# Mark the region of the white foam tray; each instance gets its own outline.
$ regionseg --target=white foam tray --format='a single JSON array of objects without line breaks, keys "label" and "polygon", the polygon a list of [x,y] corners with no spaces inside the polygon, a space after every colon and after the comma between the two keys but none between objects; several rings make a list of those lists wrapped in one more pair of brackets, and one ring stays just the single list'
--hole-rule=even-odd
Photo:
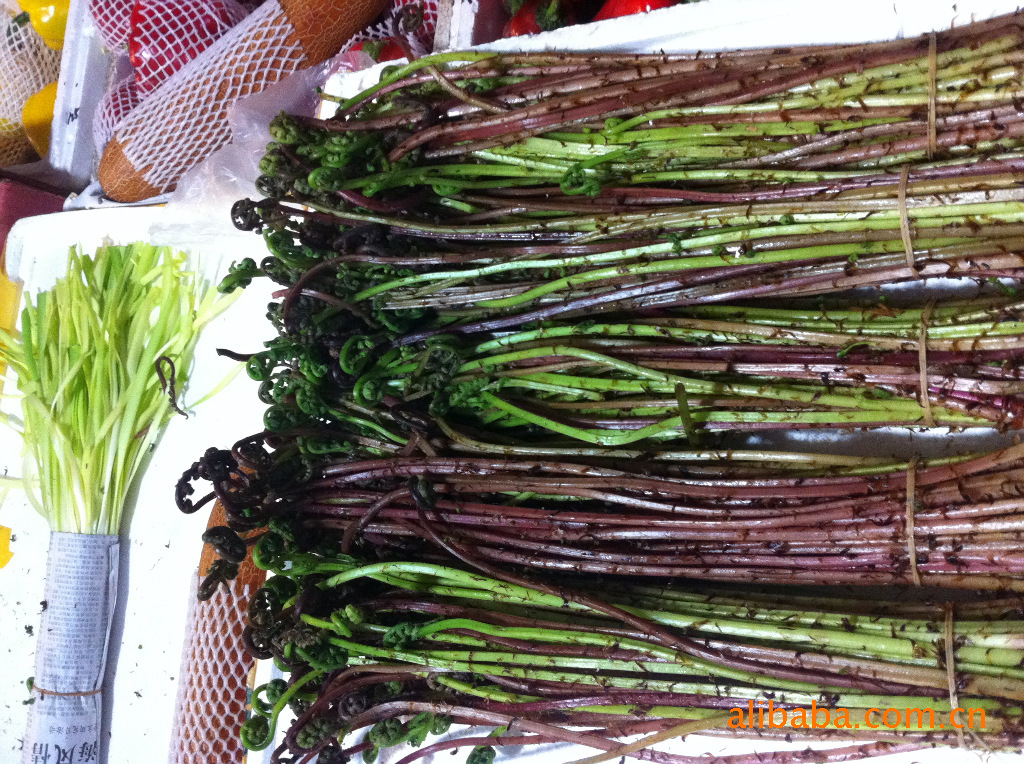
[{"label": "white foam tray", "polygon": [[[472,48],[476,50],[513,51],[583,51],[675,53],[790,45],[869,42],[920,35],[1019,10],[1022,5],[1018,0],[830,0],[702,0],[644,14],[566,27],[542,34],[495,40]],[[465,49],[478,37],[476,15],[493,11],[495,0],[454,0],[447,50]],[[324,91],[335,96],[350,96],[375,83],[386,63],[360,72],[336,74],[329,79]]]},{"label": "white foam tray", "polygon": [[[174,506],[174,485],[180,474],[212,444],[228,445],[260,428],[263,408],[244,372],[214,398],[196,409],[189,419],[174,417],[157,446],[152,465],[141,482],[133,523],[122,545],[122,570],[104,701],[109,720],[109,764],[153,764],[167,761],[190,588],[196,574],[207,518],[204,512],[185,517]],[[92,252],[106,239],[119,243],[153,239],[160,228],[160,243],[175,244],[199,260],[202,271],[213,281],[234,258],[266,256],[263,239],[250,233],[197,245],[187,229],[167,224],[174,210],[151,207],[75,211],[24,219],[14,226],[8,240],[8,267],[12,278],[23,280],[29,294],[49,287],[65,268],[68,248],[77,243]],[[40,615],[49,528],[18,491],[12,491],[0,510],[0,523],[14,530],[13,558],[0,574],[0,763],[17,763],[27,718],[25,680],[34,673],[34,650]],[[185,401],[199,399],[238,365],[215,354],[216,347],[255,351],[275,333],[264,317],[272,286],[260,279],[228,311],[209,326],[200,339]],[[18,438],[0,425],[0,474],[20,476],[22,463]],[[3,411],[18,413],[17,400],[0,400]],[[4,393],[16,392],[15,384],[7,384]]]},{"label": "white foam tray", "polygon": [[98,162],[92,131],[93,117],[105,91],[110,63],[110,54],[104,49],[90,12],[88,0],[71,0],[56,99],[48,160],[50,165],[65,175],[71,185],[84,189],[96,173]]}]

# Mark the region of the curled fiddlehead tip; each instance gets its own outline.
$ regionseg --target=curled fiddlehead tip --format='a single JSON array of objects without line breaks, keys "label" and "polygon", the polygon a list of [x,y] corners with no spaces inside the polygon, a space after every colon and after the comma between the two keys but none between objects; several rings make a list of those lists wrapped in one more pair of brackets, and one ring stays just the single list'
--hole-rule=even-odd
[{"label": "curled fiddlehead tip", "polygon": [[589,173],[582,163],[578,163],[567,170],[560,181],[560,188],[565,195],[580,195],[597,196],[602,190],[601,180],[595,174]]},{"label": "curled fiddlehead tip", "polygon": [[298,593],[299,589],[298,582],[287,576],[273,576],[268,578],[261,588],[273,593],[283,603]]},{"label": "curled fiddlehead tip", "polygon": [[200,462],[196,461],[182,475],[177,482],[175,490],[175,502],[178,510],[186,514],[192,514],[213,498],[213,493],[209,494],[198,502],[193,502],[190,497],[194,494],[195,489],[193,483],[200,478],[199,472]]},{"label": "curled fiddlehead tip", "polygon": [[358,376],[363,373],[373,359],[373,352],[378,343],[374,339],[366,335],[353,335],[343,345],[339,354],[338,364],[342,371],[351,376]]},{"label": "curled fiddlehead tip", "polygon": [[446,733],[454,723],[454,719],[450,716],[443,714],[434,714],[431,723],[431,734],[436,735],[441,735]]},{"label": "curled fiddlehead tip", "polygon": [[259,163],[258,168],[262,176],[277,180],[284,180],[288,174],[289,167],[287,158],[283,156],[278,148],[275,144],[271,144],[266,154],[261,159]]},{"label": "curled fiddlehead tip", "polygon": [[346,179],[343,173],[336,168],[328,167],[319,167],[310,172],[306,180],[311,190],[315,191],[324,191],[331,192],[339,190]]},{"label": "curled fiddlehead tip", "polygon": [[403,649],[408,646],[417,639],[420,630],[416,624],[409,622],[402,622],[391,627],[386,631],[382,638],[382,642],[385,647],[396,649]]},{"label": "curled fiddlehead tip", "polygon": [[269,132],[272,138],[280,144],[293,145],[307,141],[309,137],[308,131],[291,115],[282,111],[270,121]]},{"label": "curled fiddlehead tip", "polygon": [[353,388],[353,397],[359,405],[369,407],[374,407],[379,405],[382,401],[387,390],[387,381],[371,373],[363,376],[358,379]]},{"label": "curled fiddlehead tip", "polygon": [[253,710],[258,714],[268,717],[272,714],[273,708],[287,690],[287,683],[284,679],[278,678],[257,687],[253,692],[252,699]]},{"label": "curled fiddlehead tip", "polygon": [[271,456],[265,449],[266,439],[266,432],[262,432],[242,438],[231,447],[231,453],[240,466],[246,469],[254,471],[260,471],[271,467],[273,463]]},{"label": "curled fiddlehead tip", "polygon": [[266,632],[253,627],[252,625],[248,625],[243,629],[242,636],[242,644],[248,654],[257,660],[268,660],[273,657],[273,653],[270,648],[271,644],[271,640],[270,635]]},{"label": "curled fiddlehead tip", "polygon": [[239,736],[243,746],[247,749],[256,751],[265,749],[270,745],[273,739],[273,729],[269,720],[262,715],[254,715],[241,726]]},{"label": "curled fiddlehead tip", "polygon": [[404,741],[407,735],[406,725],[399,719],[395,718],[388,718],[378,722],[371,727],[367,734],[367,739],[378,747],[386,747],[399,744]]},{"label": "curled fiddlehead tip", "polygon": [[348,693],[338,701],[336,708],[336,712],[339,719],[343,724],[350,719],[366,711],[371,705],[371,699],[370,694],[365,690]]},{"label": "curled fiddlehead tip", "polygon": [[218,292],[226,294],[232,292],[237,289],[249,286],[253,279],[260,275],[260,269],[256,262],[251,258],[243,258],[245,259],[231,265],[228,273],[217,286]]},{"label": "curled fiddlehead tip", "polygon": [[434,734],[433,730],[436,725],[435,716],[432,712],[422,712],[411,719],[407,724],[407,736],[405,741],[412,747],[419,747],[426,739],[429,735]]},{"label": "curled fiddlehead tip", "polygon": [[300,657],[308,663],[310,667],[321,671],[328,672],[334,671],[344,667],[348,664],[349,656],[348,650],[325,640],[321,641],[307,647],[297,650]]},{"label": "curled fiddlehead tip", "polygon": [[284,199],[288,197],[290,192],[295,189],[295,184],[294,180],[280,176],[276,173],[274,174],[262,174],[258,176],[255,182],[256,190],[265,197],[273,199]]},{"label": "curled fiddlehead tip", "polygon": [[201,602],[211,599],[222,584],[227,590],[229,581],[237,577],[239,570],[238,564],[221,559],[213,562],[210,566],[204,579],[198,589],[197,597]]},{"label": "curled fiddlehead tip", "polygon": [[264,586],[259,589],[251,598],[247,606],[247,616],[249,624],[256,629],[269,630],[273,628],[276,622],[277,616],[280,611],[282,600],[271,590]]},{"label": "curled fiddlehead tip", "polygon": [[206,530],[202,536],[202,541],[211,545],[216,553],[225,561],[229,563],[240,564],[246,557],[246,545],[237,532],[226,526],[215,526]]},{"label": "curled fiddlehead tip", "polygon": [[308,423],[307,415],[296,406],[280,405],[274,405],[267,409],[264,415],[264,427],[271,432],[284,432],[298,426]]},{"label": "curled fiddlehead tip", "polygon": [[365,622],[366,616],[363,610],[354,604],[347,604],[345,607],[345,615],[348,621],[356,626]]},{"label": "curled fiddlehead tip", "polygon": [[311,749],[328,737],[332,735],[337,731],[338,727],[337,723],[330,719],[323,717],[319,717],[311,720],[304,725],[298,732],[295,739],[299,748],[307,750]]},{"label": "curled fiddlehead tip", "polygon": [[258,203],[247,198],[236,201],[231,208],[231,216],[232,222],[237,229],[245,231],[261,232],[263,227],[263,220]]},{"label": "curled fiddlehead tip", "polygon": [[253,561],[256,566],[264,570],[270,570],[279,566],[285,554],[285,540],[275,533],[266,533],[257,542],[253,549]]}]

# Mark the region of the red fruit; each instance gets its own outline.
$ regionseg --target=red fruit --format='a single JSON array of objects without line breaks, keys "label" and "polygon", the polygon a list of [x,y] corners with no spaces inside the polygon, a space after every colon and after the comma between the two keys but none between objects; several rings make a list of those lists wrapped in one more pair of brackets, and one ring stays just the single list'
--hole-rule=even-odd
[{"label": "red fruit", "polygon": [[527,0],[512,17],[502,30],[502,37],[515,37],[541,33],[542,30],[536,19],[536,11],[540,0]]},{"label": "red fruit", "polygon": [[139,102],[139,98],[134,77],[128,75],[105,93],[94,116],[93,127],[93,137],[98,151],[100,154],[120,123]]},{"label": "red fruit", "polygon": [[607,0],[592,21],[597,21],[626,16],[658,9],[670,7],[676,4],[676,0]]},{"label": "red fruit", "polygon": [[90,0],[89,6],[92,17],[105,47],[112,51],[116,51],[124,46],[128,40],[130,29],[130,19],[134,3],[133,0]]},{"label": "red fruit", "polygon": [[527,0],[520,7],[503,29],[502,37],[516,37],[548,31],[575,23],[574,15],[571,10],[565,10],[558,0]]},{"label": "red fruit", "polygon": [[386,40],[368,40],[357,43],[350,48],[351,51],[363,51],[377,62],[381,62],[400,59],[406,57],[400,45],[393,40],[388,39]]},{"label": "red fruit", "polygon": [[136,73],[136,80],[140,97],[144,97],[157,88],[161,83],[196,57],[244,17],[247,13],[236,0],[136,0],[131,16],[131,28],[129,38],[129,56]]}]

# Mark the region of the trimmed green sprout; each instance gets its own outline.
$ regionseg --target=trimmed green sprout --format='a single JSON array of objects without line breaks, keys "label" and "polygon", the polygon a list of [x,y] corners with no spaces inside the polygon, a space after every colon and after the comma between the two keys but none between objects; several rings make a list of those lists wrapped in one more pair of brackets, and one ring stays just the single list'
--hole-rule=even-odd
[{"label": "trimmed green sprout", "polygon": [[200,330],[225,308],[230,300],[219,298],[196,273],[186,270],[184,254],[137,242],[127,246],[103,246],[91,257],[74,248],[69,253],[67,274],[53,288],[25,301],[20,338],[0,330],[0,356],[16,373],[22,401],[27,480],[29,498],[55,531],[90,534],[118,534],[126,497],[164,427],[178,408],[173,399],[184,385]]}]

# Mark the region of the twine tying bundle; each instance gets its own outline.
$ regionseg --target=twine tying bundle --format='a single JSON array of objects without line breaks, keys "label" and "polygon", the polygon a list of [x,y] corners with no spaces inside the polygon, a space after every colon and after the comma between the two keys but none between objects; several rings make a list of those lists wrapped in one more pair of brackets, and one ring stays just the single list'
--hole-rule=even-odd
[{"label": "twine tying bundle", "polygon": [[911,577],[915,586],[921,586],[922,582],[917,561],[915,534],[915,512],[917,500],[916,495],[916,472],[919,459],[915,456],[908,465],[906,476],[906,533]]},{"label": "twine tying bundle", "polygon": [[102,692],[102,687],[97,688],[89,691],[67,692],[63,692],[48,690],[33,683],[32,690],[39,693],[41,697],[49,696],[64,697],[84,697],[96,695]]},{"label": "twine tying bundle", "polygon": [[928,65],[929,69],[928,90],[928,143],[927,156],[929,160],[933,160],[936,150],[936,113],[937,91],[937,41],[934,31],[929,37]]}]

